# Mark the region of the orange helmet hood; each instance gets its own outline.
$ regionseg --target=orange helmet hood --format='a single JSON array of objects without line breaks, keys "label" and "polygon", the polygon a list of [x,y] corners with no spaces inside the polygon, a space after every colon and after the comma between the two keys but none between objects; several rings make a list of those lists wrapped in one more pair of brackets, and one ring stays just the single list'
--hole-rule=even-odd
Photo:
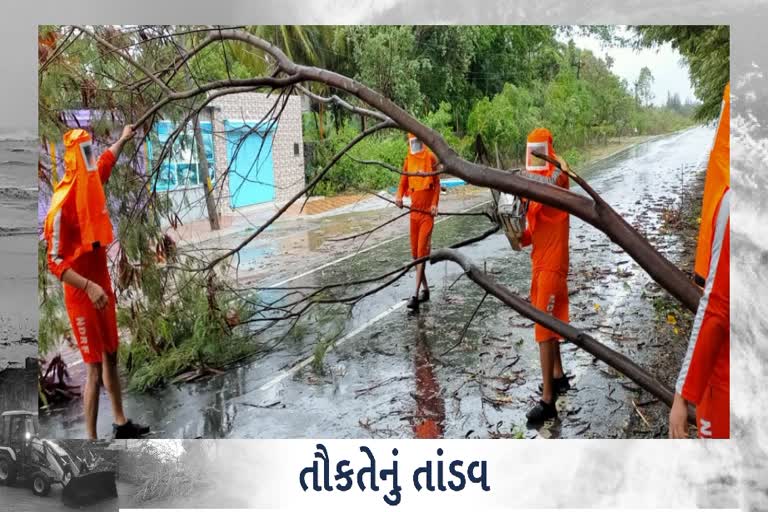
[{"label": "orange helmet hood", "polygon": [[[411,133],[408,133],[408,138],[409,154],[414,155],[420,155],[424,154],[427,148],[423,141],[422,141],[415,135]],[[420,150],[415,151],[413,149],[413,142],[418,140],[421,144]]]},{"label": "orange helmet hood", "polygon": [[555,166],[550,163],[543,160],[539,159],[532,155],[532,151],[540,152],[552,158],[556,158],[553,146],[553,139],[551,133],[548,129],[539,127],[531,131],[527,137],[526,154],[526,171],[549,174],[555,170]]},{"label": "orange helmet hood", "polygon": [[80,128],[67,131],[63,137],[65,152],[64,156],[65,176],[55,187],[44,228],[46,237],[53,236],[54,224],[57,217],[61,218],[61,213],[65,205],[74,205],[81,240],[69,241],[77,247],[76,254],[87,252],[98,246],[106,246],[113,241],[113,229],[109,217],[106,200],[90,134],[86,131]]}]

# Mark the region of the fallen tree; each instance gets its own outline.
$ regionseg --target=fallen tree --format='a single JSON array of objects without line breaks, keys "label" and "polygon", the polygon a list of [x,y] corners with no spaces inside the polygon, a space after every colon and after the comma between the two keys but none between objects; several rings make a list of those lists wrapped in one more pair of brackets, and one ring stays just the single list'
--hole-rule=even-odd
[{"label": "fallen tree", "polygon": [[[518,195],[565,211],[580,218],[600,230],[630,255],[651,277],[692,311],[696,310],[701,293],[682,271],[665,258],[609,205],[558,187],[533,181],[487,166],[467,161],[459,156],[445,141],[441,135],[423,124],[389,99],[353,79],[327,70],[293,63],[280,49],[266,41],[242,30],[211,28],[209,36],[187,54],[193,55],[212,43],[221,40],[239,41],[257,48],[274,59],[275,68],[269,77],[223,80],[207,83],[185,91],[173,92],[155,75],[123,53],[116,53],[158,82],[166,96],[142,114],[136,122],[140,125],[168,103],[227,87],[253,86],[280,89],[304,82],[320,82],[355,96],[385,116],[388,123],[393,123],[400,129],[413,133],[425,142],[439,158],[445,173],[458,177],[471,184]],[[115,48],[88,29],[80,28],[110,48]],[[247,242],[259,235],[254,234]]]},{"label": "fallen tree", "polygon": [[[441,165],[439,172],[456,176],[471,184],[517,195],[560,209],[580,218],[605,234],[631,257],[660,285],[691,311],[696,310],[701,293],[685,273],[664,257],[633,227],[578,176],[571,176],[584,187],[588,196],[521,177],[500,168],[463,159],[441,136],[385,96],[357,81],[329,70],[295,63],[275,45],[244,30],[234,28],[210,27],[194,30],[203,38],[179,52],[179,56],[159,70],[137,61],[127,47],[120,47],[90,28],[77,26],[78,36],[88,35],[111,56],[115,55],[144,76],[126,87],[143,98],[142,109],[128,112],[135,125],[151,125],[154,119],[163,112],[189,100],[183,120],[161,149],[160,156],[144,178],[144,186],[139,187],[131,215],[146,213],[144,206],[155,200],[154,182],[171,147],[186,123],[191,120],[215,97],[242,92],[262,90],[280,92],[270,113],[277,113],[274,122],[281,116],[280,101],[297,88],[314,101],[347,109],[355,114],[376,119],[379,123],[364,129],[332,158],[320,172],[236,247],[218,253],[210,259],[194,257],[195,265],[181,263],[178,258],[163,271],[200,275],[203,282],[213,282],[211,275],[230,261],[303,197],[308,198],[310,192],[332,166],[348,153],[358,142],[381,130],[396,129],[413,133],[425,142],[439,158]],[[667,404],[671,403],[672,391],[626,357],[604,346],[588,335],[537,310],[524,300],[497,284],[455,250],[436,250],[430,261],[450,260],[459,264],[474,282],[522,315],[550,328],[621,372]],[[212,44],[225,41],[246,45],[258,52],[269,63],[269,72],[262,76],[247,78],[225,78],[201,83],[187,78],[179,83],[185,89],[174,89],[172,79],[184,70],[191,73],[188,63]],[[417,262],[413,262],[385,275],[392,278],[364,293],[339,297],[323,298],[317,289],[307,292],[305,287],[290,290],[283,296],[270,302],[250,301],[248,317],[238,317],[232,324],[267,323],[267,328],[285,320],[294,322],[315,304],[333,302],[352,304],[394,282]],[[309,91],[305,84],[319,83],[355,98],[365,106],[355,105],[337,95],[324,97]],[[458,245],[473,243],[497,231],[496,225]],[[166,34],[157,38],[173,39],[175,34]],[[359,283],[339,283],[338,287],[355,285]],[[209,295],[216,296],[212,286],[208,286]],[[243,292],[225,286],[226,292]],[[286,304],[285,298],[297,296]]]}]

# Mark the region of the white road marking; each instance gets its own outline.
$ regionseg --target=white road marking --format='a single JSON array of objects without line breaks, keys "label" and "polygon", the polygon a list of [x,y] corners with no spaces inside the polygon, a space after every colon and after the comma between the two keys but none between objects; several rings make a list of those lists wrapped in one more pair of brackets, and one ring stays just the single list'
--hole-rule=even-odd
[{"label": "white road marking", "polygon": [[345,256],[329,262],[298,275],[289,278],[269,286],[266,288],[275,288],[297,279],[301,278],[328,267],[336,264],[355,256],[377,248],[403,236],[399,236],[394,238],[386,240],[362,250],[351,253]]},{"label": "white road marking", "polygon": [[[301,278],[328,267],[337,264],[350,258],[364,253],[374,249],[398,239],[403,238],[408,235],[399,235],[401,236],[394,237],[359,251],[354,252],[342,257],[324,264],[301,274],[291,277],[277,283],[267,286],[267,288],[275,288],[297,279]],[[490,200],[469,207],[460,211],[463,213],[482,206],[491,202]],[[435,224],[438,224],[452,217],[446,216],[436,221]]]},{"label": "white road marking", "polygon": [[[401,308],[406,304],[407,300],[402,300],[385,310],[362,325],[335,341],[330,350],[334,347],[350,339],[382,319]],[[407,235],[402,235],[381,242],[361,251],[357,251],[353,253],[322,265],[314,269],[282,281],[269,287],[277,287],[294,280],[305,276],[327,267],[343,261],[349,258],[363,253],[390,242],[397,239],[402,238]],[[269,389],[306,366],[314,360],[314,356],[310,356],[299,362],[289,369],[279,374],[259,388],[261,392]],[[463,213],[490,203],[490,200],[469,207],[460,211]],[[452,217],[448,216],[434,222],[437,224]]]},{"label": "white road marking", "polygon": [[[375,317],[345,335],[334,342],[328,350],[329,351],[355,336],[366,329],[370,326],[402,307],[407,303],[406,299],[398,302]],[[276,385],[286,378],[292,375],[309,364],[314,360],[314,356],[310,356],[299,362],[289,369],[279,374],[259,388],[260,391],[265,391]]]}]

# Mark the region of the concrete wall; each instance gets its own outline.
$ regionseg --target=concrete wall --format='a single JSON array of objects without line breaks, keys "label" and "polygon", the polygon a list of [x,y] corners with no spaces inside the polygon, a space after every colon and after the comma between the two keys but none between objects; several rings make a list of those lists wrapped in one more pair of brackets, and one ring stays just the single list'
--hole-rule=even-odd
[{"label": "concrete wall", "polygon": [[[171,200],[173,205],[173,211],[179,218],[184,223],[208,218],[208,214],[204,191],[200,185],[193,188],[183,188],[166,192]],[[168,227],[169,223],[167,218],[163,217],[160,224],[164,227]],[[219,209],[220,214],[222,209]]]},{"label": "concrete wall", "polygon": [[[291,95],[281,115],[273,138],[272,152],[275,186],[275,202],[281,205],[305,186],[305,176],[301,111],[302,107],[300,96]],[[218,178],[227,170],[227,144],[223,121],[245,122],[262,120],[272,107],[278,96],[273,94],[269,99],[265,93],[245,93],[220,97],[210,103],[213,107],[214,129],[214,148]],[[225,213],[230,212],[229,188],[227,180],[216,179],[215,187],[220,211]],[[294,144],[298,144],[298,154],[294,153]],[[279,112],[279,105],[273,113]]]}]

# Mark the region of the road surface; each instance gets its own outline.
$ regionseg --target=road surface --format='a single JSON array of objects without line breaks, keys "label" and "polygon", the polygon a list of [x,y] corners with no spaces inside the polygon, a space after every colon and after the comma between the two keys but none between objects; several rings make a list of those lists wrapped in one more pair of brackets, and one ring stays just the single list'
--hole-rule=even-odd
[{"label": "road surface", "polygon": [[[487,298],[461,341],[465,325],[482,298],[482,290],[461,276],[457,265],[442,263],[427,268],[433,298],[416,317],[403,307],[413,287],[413,274],[357,304],[351,312],[338,308],[320,309],[269,353],[202,383],[169,386],[151,393],[126,397],[126,406],[135,419],[152,424],[157,437],[291,438],[295,437],[342,438],[437,436],[452,438],[493,437],[661,437],[667,434],[663,423],[650,424],[638,430],[631,420],[639,403],[653,402],[636,385],[570,344],[563,345],[564,364],[574,389],[558,400],[559,419],[534,429],[525,426],[525,413],[536,400],[540,376],[532,324],[491,298]],[[571,322],[652,371],[659,361],[673,363],[681,358],[684,346],[666,347],[654,342],[654,309],[646,295],[655,288],[645,272],[599,231],[571,217]],[[675,262],[680,257],[681,246],[675,233],[658,235],[662,209],[676,205],[680,194],[704,168],[713,133],[711,128],[698,127],[639,144],[578,171],[613,207],[641,229],[654,234],[654,245]],[[400,236],[391,239],[337,244],[319,241],[304,259],[313,267],[282,263],[280,250],[262,246],[242,253],[243,268],[272,265],[272,275],[261,285],[314,286],[380,275],[409,260],[408,237]],[[462,250],[470,259],[502,283],[526,297],[530,280],[529,252],[514,253],[501,233]],[[480,217],[453,217],[440,222],[434,229],[433,248],[442,247],[484,231],[489,223]],[[49,436],[82,436],[84,429],[78,403],[40,419]],[[317,366],[315,355],[320,344],[333,339],[335,346]],[[109,429],[108,408],[101,406],[100,431]],[[404,235],[408,226],[405,218],[394,225]],[[344,295],[351,295],[365,288],[345,290]],[[265,291],[262,298],[274,297],[275,291]],[[347,215],[342,221],[349,224],[355,217]]]}]

